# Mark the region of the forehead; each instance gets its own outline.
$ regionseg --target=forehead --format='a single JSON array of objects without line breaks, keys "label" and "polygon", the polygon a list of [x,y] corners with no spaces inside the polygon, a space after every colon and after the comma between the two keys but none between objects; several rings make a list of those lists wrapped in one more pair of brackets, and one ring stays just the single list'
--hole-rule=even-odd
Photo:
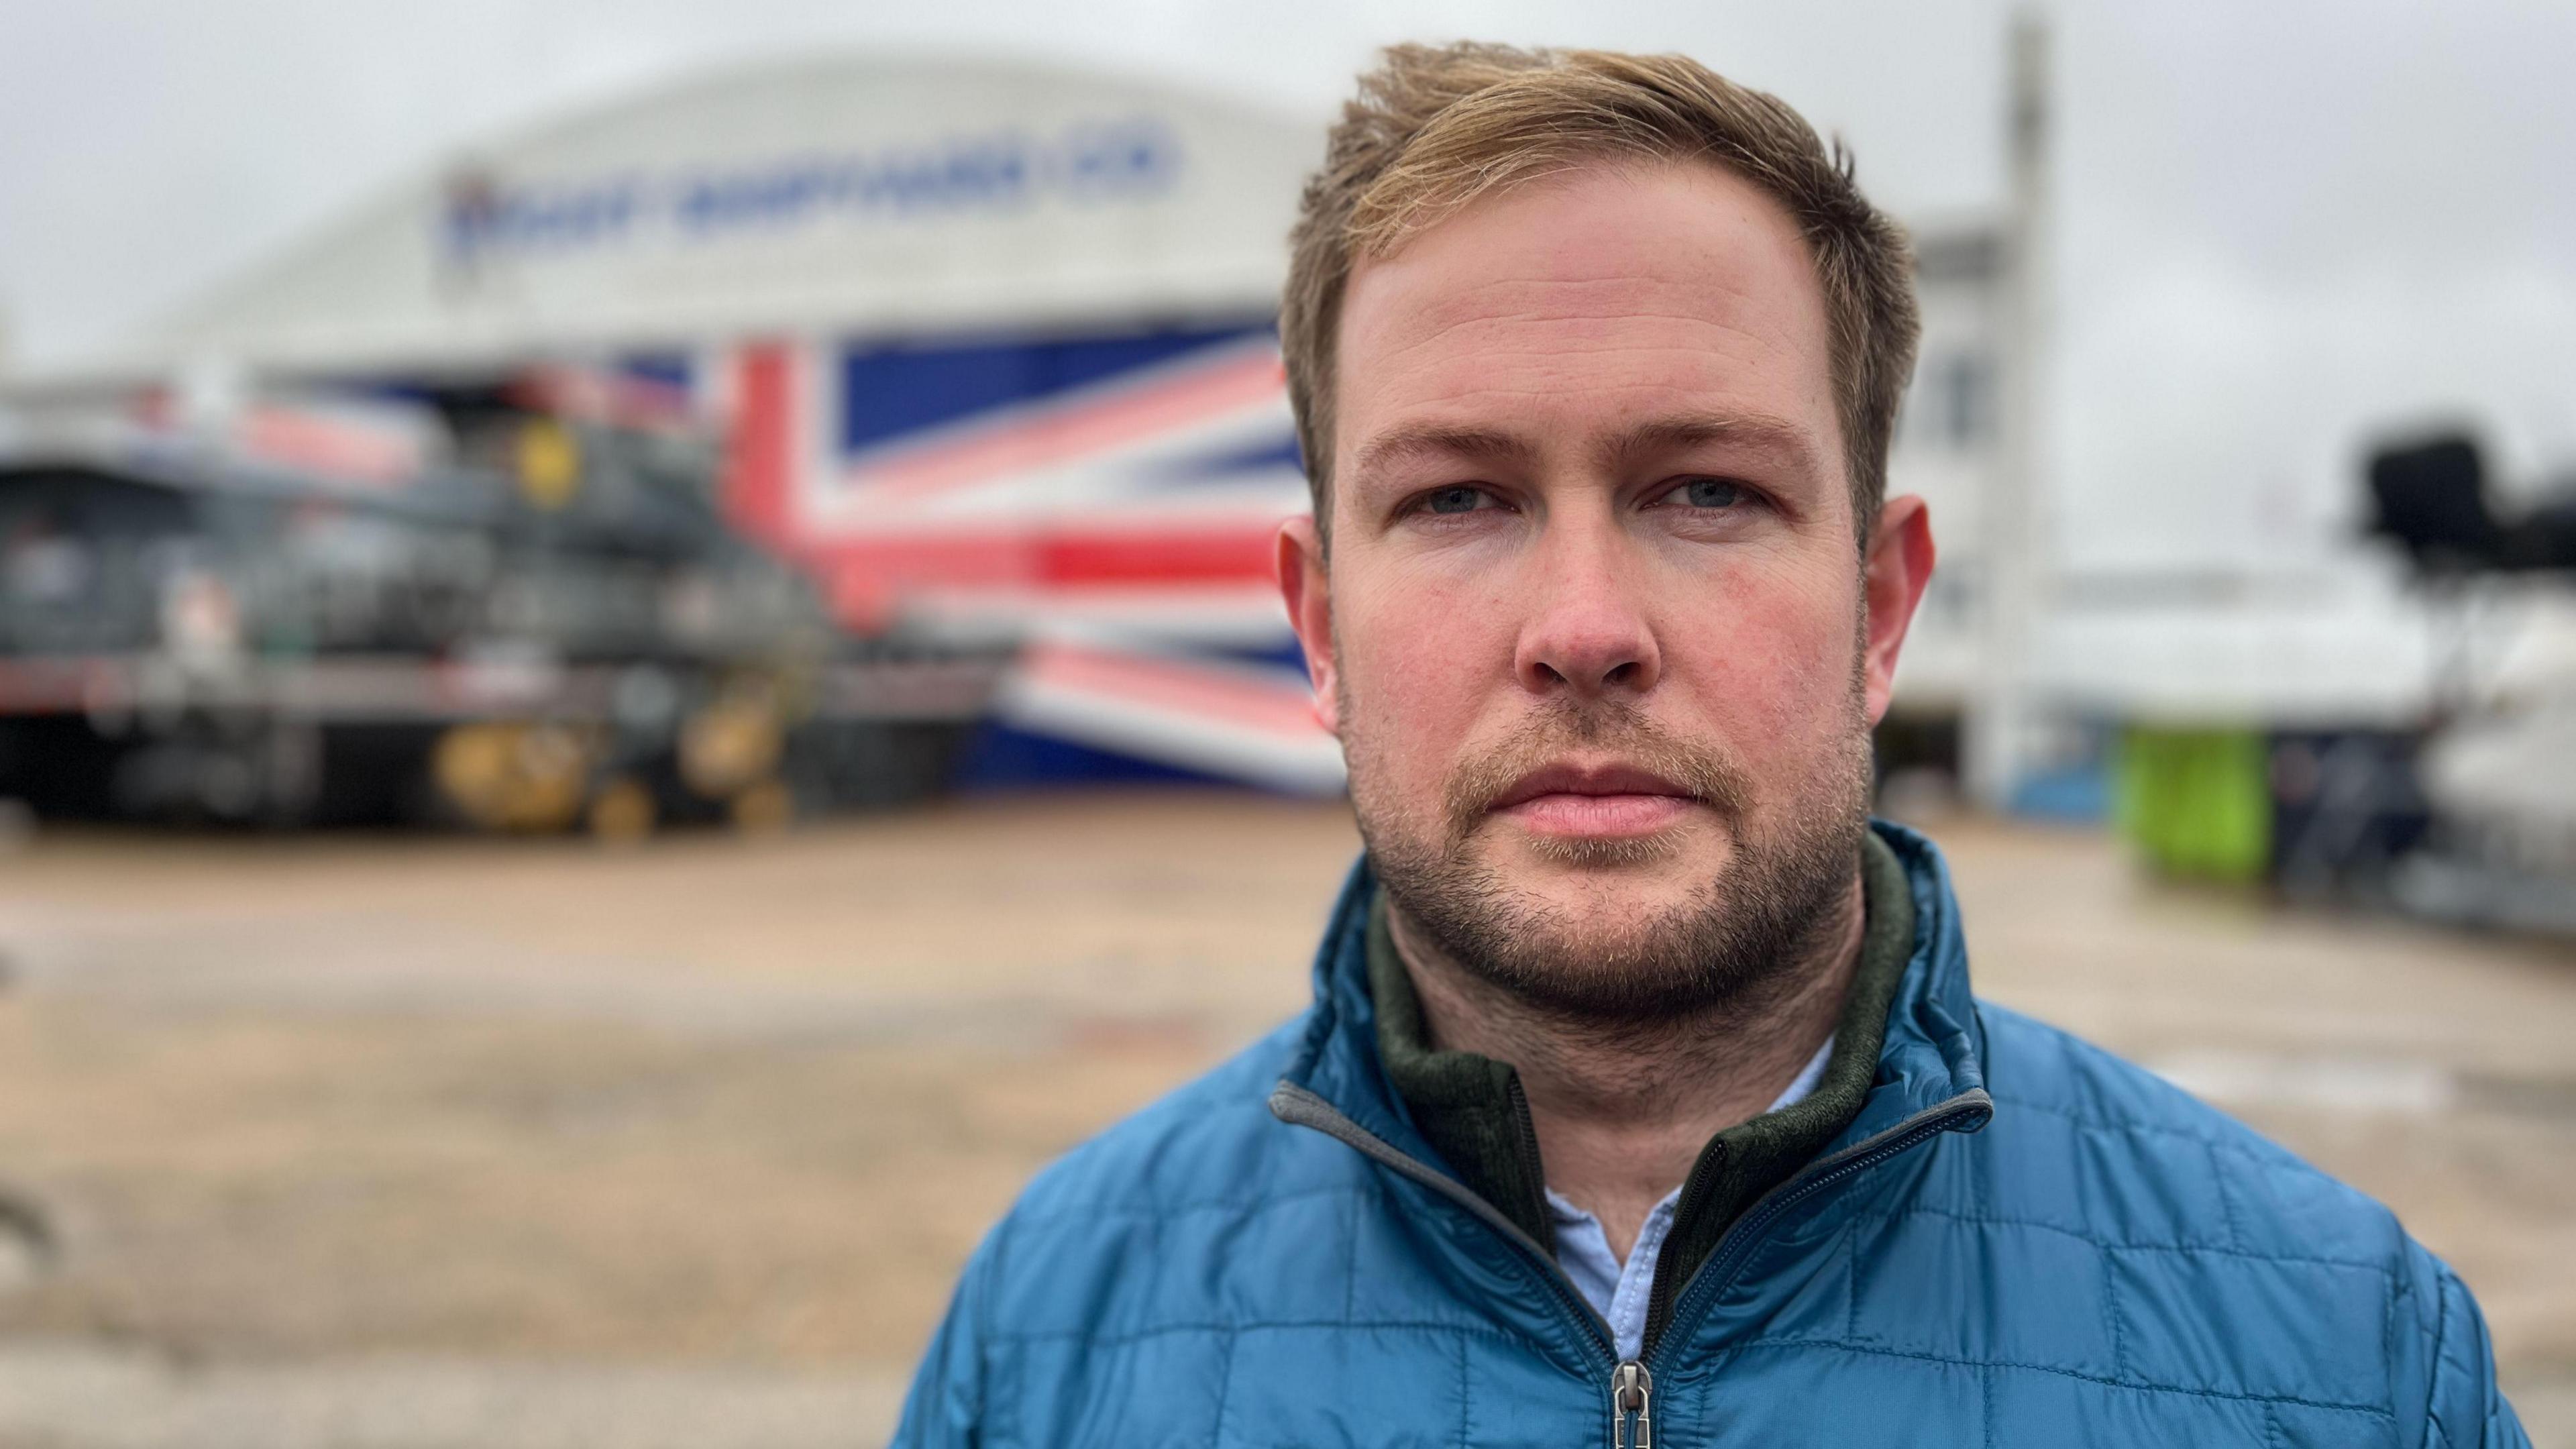
[{"label": "forehead", "polygon": [[1585,444],[1644,418],[1681,412],[1776,416],[1812,429],[1820,457],[1837,451],[1827,313],[1811,257],[1786,210],[1752,185],[1713,164],[1604,162],[1511,188],[1425,230],[1391,256],[1361,263],[1352,274],[1338,322],[1336,472],[1378,432],[1427,423],[1487,427],[1506,421],[1543,444]]}]

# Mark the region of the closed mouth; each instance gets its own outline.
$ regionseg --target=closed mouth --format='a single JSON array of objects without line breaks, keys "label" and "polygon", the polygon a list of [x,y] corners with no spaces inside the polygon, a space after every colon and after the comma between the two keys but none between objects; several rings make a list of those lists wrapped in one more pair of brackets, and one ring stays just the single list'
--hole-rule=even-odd
[{"label": "closed mouth", "polygon": [[1499,812],[1548,796],[1661,796],[1696,801],[1696,793],[1650,770],[1619,763],[1588,765],[1571,762],[1557,762],[1520,776],[1489,808]]}]

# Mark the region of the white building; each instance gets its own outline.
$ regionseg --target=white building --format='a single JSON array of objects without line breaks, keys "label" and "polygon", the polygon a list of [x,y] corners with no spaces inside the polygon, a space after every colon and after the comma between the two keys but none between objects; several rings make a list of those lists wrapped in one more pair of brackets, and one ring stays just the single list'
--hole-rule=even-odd
[{"label": "white building", "polygon": [[[735,518],[818,572],[853,623],[903,616],[952,630],[1015,633],[1031,645],[1005,716],[1031,732],[1112,752],[1297,789],[1337,787],[1339,752],[1314,728],[1270,577],[1271,531],[1305,500],[1271,327],[1296,197],[1322,146],[1322,123],[1160,85],[1023,64],[842,59],[769,66],[689,80],[475,147],[434,174],[414,178],[75,373],[32,382],[54,393],[173,381],[215,394],[502,375],[531,363],[580,363],[680,387],[732,436],[727,495]],[[1902,715],[1951,722],[1979,695],[1992,522],[1980,510],[2004,453],[2007,260],[2000,228],[1978,221],[1921,228],[1924,342],[1893,465],[1893,488],[1930,499],[1942,558],[1899,678]]]}]

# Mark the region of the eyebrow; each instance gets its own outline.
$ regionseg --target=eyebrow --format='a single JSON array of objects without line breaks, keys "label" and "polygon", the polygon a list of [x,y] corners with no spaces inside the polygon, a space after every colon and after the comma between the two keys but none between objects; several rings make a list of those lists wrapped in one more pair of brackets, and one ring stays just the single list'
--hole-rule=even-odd
[{"label": "eyebrow", "polygon": [[[1645,458],[1714,444],[1749,448],[1779,456],[1806,473],[1818,472],[1820,459],[1810,431],[1774,414],[1691,414],[1645,422],[1603,442],[1595,459],[1604,472],[1621,473]],[[1362,479],[1395,465],[1425,459],[1463,459],[1492,462],[1529,470],[1537,465],[1541,450],[1533,440],[1497,429],[1431,424],[1401,426],[1366,442],[1355,456],[1352,473]]]},{"label": "eyebrow", "polygon": [[1361,479],[1398,464],[1431,458],[1484,460],[1528,469],[1536,464],[1540,452],[1535,442],[1495,429],[1423,424],[1400,427],[1369,440],[1356,454],[1352,472]]},{"label": "eyebrow", "polygon": [[1820,459],[1810,430],[1771,414],[1695,415],[1650,421],[1603,443],[1595,459],[1604,472],[1615,474],[1627,471],[1642,459],[1714,444],[1746,448],[1774,455],[1805,472],[1816,473]]}]

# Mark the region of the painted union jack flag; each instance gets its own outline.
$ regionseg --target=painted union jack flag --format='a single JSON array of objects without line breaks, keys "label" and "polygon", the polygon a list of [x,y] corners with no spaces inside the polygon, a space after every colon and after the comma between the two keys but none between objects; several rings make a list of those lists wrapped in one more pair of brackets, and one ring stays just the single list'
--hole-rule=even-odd
[{"label": "painted union jack flag", "polygon": [[1023,667],[998,704],[1006,725],[1124,756],[1296,790],[1338,789],[1340,753],[1318,728],[1272,576],[1277,524],[1307,506],[1276,340],[1267,324],[1041,338],[1011,337],[877,344],[771,340],[735,348],[718,369],[733,423],[727,505],[740,525],[813,570],[846,620],[870,628],[901,618],[960,633],[1006,633],[1027,642]]}]

